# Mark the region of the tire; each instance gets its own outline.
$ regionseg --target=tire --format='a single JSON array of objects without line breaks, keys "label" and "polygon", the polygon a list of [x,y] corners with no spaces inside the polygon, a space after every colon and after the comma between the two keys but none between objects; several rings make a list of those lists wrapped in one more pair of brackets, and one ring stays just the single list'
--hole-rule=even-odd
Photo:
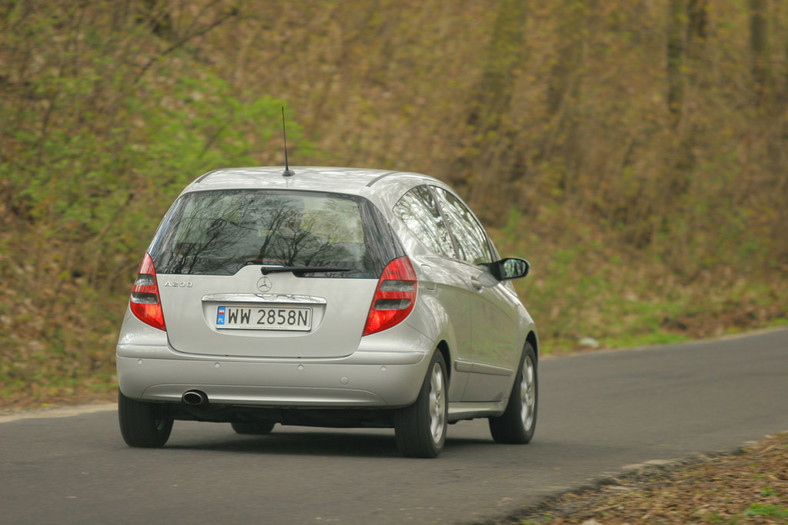
[{"label": "tire", "polygon": [[528,444],[532,439],[535,431],[538,405],[538,387],[537,364],[535,353],[530,343],[526,343],[519,368],[505,412],[501,416],[489,418],[489,426],[494,442],[510,444]]},{"label": "tire", "polygon": [[448,401],[448,379],[446,365],[443,357],[437,350],[431,359],[428,370],[415,403],[408,407],[399,410],[395,417],[395,436],[399,450],[405,456],[409,457],[430,458],[438,456],[444,445],[447,431]]},{"label": "tire", "polygon": [[243,421],[245,422],[232,422],[231,425],[234,431],[239,434],[246,435],[265,435],[270,433],[275,426],[275,422],[265,421],[257,421],[249,422]]},{"label": "tire", "polygon": [[160,404],[143,402],[128,398],[119,391],[118,398],[118,412],[120,429],[124,440],[129,446],[150,448],[155,447],[161,447],[168,441],[173,425],[173,419],[167,416],[164,406]]}]

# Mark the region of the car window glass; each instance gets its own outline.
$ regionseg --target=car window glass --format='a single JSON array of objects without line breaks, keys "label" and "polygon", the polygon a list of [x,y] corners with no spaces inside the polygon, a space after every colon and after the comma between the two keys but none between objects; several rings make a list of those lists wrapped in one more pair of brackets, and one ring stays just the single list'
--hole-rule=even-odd
[{"label": "car window glass", "polygon": [[180,198],[163,224],[162,231],[153,242],[152,254],[159,273],[230,275],[248,264],[350,268],[349,272],[336,273],[336,277],[376,277],[382,269],[380,259],[390,256],[375,238],[382,236],[378,225],[372,224],[379,216],[366,209],[370,204],[357,197],[306,192],[291,192],[231,190],[188,193]]},{"label": "car window glass", "polygon": [[409,191],[395,204],[394,211],[419,241],[434,252],[448,256],[454,256],[454,251],[448,231],[431,193],[426,186],[420,186]]},{"label": "car window glass", "polygon": [[479,264],[492,262],[492,258],[485,232],[478,223],[475,218],[459,199],[449,192],[441,188],[436,188],[436,193],[449,226],[456,240],[459,258],[472,264]]}]

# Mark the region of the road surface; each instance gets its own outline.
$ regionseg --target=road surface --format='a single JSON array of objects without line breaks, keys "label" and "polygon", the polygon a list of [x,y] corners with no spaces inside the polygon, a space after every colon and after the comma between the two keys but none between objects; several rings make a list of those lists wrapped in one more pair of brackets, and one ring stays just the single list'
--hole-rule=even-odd
[{"label": "road surface", "polygon": [[68,417],[60,410],[0,416],[0,523],[313,523],[472,523],[506,516],[520,508],[538,503],[543,497],[622,472],[633,464],[690,457],[700,453],[729,451],[746,441],[788,429],[788,330],[781,329],[723,340],[542,359],[540,363],[540,404],[535,442],[526,446],[493,444],[484,419],[451,426],[443,455],[433,460],[400,458],[391,430],[333,430],[278,426],[270,436],[236,436],[228,424],[177,422],[165,449],[130,449],[119,436],[116,413],[111,405],[80,410]]}]

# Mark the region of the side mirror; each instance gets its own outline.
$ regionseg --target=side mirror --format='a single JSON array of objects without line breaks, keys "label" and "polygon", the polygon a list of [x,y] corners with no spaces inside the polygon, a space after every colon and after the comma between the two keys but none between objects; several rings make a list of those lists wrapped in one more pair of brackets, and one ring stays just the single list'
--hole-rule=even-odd
[{"label": "side mirror", "polygon": [[506,258],[492,263],[488,265],[491,272],[499,281],[511,280],[525,277],[529,273],[530,265],[526,260],[519,258]]}]

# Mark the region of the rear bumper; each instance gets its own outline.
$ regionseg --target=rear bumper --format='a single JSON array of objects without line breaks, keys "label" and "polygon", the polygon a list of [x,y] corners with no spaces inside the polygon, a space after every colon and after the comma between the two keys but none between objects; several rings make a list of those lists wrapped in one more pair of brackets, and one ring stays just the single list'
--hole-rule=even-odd
[{"label": "rear bumper", "polygon": [[180,403],[182,395],[189,390],[200,390],[206,394],[209,403],[256,407],[307,407],[340,408],[366,407],[389,408],[407,406],[415,401],[427,370],[429,359],[425,353],[416,351],[358,351],[347,357],[336,359],[251,359],[211,356],[194,356],[177,353],[171,349],[158,346],[119,344],[117,348],[117,364],[119,387],[125,396],[139,400]]}]

